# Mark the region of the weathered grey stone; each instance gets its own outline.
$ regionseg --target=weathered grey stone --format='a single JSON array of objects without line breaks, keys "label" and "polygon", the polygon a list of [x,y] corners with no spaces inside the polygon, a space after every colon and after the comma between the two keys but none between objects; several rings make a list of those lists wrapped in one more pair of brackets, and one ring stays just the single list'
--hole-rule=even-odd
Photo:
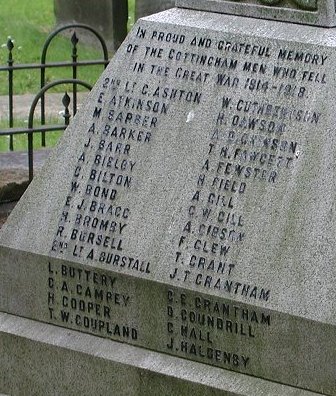
[{"label": "weathered grey stone", "polygon": [[166,10],[175,6],[175,0],[137,0],[135,3],[135,13],[136,19],[156,13],[162,11]]},{"label": "weathered grey stone", "polygon": [[326,0],[247,0],[243,2],[238,2],[234,0],[204,0],[200,1],[190,0],[176,0],[176,6],[191,9],[218,12],[228,14],[261,18],[273,19],[277,21],[287,21],[302,24],[307,24],[332,27],[336,25],[335,1]]},{"label": "weathered grey stone", "polygon": [[[5,388],[10,395],[32,394],[39,396],[59,394],[66,395],[76,395],[109,394],[113,391],[118,396],[142,395],[155,396],[178,396],[191,394],[197,396],[247,396],[253,394],[259,395],[296,396],[316,396],[317,394],[209,366],[146,350],[125,344],[106,340],[83,333],[79,336],[77,332],[6,314],[0,313],[0,330],[1,362],[4,369],[0,378],[0,391]],[[13,381],[13,377],[26,379],[25,383],[18,381]]]},{"label": "weathered grey stone", "polygon": [[[336,82],[333,76],[336,43],[334,29],[261,21],[256,19],[178,9],[172,10],[139,20],[100,79],[44,168],[26,192],[0,233],[0,311],[34,320],[37,325],[56,333],[58,326],[83,333],[84,347],[90,334],[104,338],[101,342],[126,342],[110,359],[116,363],[122,352],[134,347],[137,354],[130,377],[135,395],[152,386],[152,379],[159,378],[163,387],[191,361],[190,370],[206,366],[204,377],[192,376],[192,381],[202,393],[205,376],[220,369],[222,381],[212,387],[233,394],[280,395],[279,382],[284,388],[283,394],[314,394],[335,395],[336,280],[334,236],[336,232],[334,209],[335,183],[334,128]],[[140,387],[143,362],[149,362],[153,355],[173,363],[163,375],[154,362]],[[49,355],[39,328],[37,339],[43,356]],[[255,383],[255,378],[273,386],[262,393]],[[14,346],[15,336],[6,328],[3,332],[6,340]],[[62,347],[79,362],[82,350],[72,353],[70,345]],[[34,331],[22,334],[23,342],[29,345]],[[12,364],[6,360],[0,370],[10,372]],[[9,381],[3,391],[15,386]]]},{"label": "weathered grey stone", "polygon": [[[101,0],[98,2],[91,0],[54,0],[54,7],[57,25],[61,26],[70,23],[84,23],[96,29],[104,38],[108,45],[110,50],[115,51],[120,45],[125,38],[127,33],[128,5],[127,0]],[[95,38],[85,30],[79,31],[82,38],[90,43],[96,44]]]}]

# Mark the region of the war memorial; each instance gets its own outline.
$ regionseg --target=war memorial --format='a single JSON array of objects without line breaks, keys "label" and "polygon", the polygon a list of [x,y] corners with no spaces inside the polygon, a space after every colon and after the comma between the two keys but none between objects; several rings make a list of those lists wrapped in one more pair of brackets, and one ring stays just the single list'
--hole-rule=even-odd
[{"label": "war memorial", "polygon": [[0,393],[7,395],[260,395],[289,396],[336,395],[336,213],[335,101],[336,27],[335,3],[321,0],[266,1],[177,0],[175,8],[138,20],[43,168],[31,184],[0,233]]}]

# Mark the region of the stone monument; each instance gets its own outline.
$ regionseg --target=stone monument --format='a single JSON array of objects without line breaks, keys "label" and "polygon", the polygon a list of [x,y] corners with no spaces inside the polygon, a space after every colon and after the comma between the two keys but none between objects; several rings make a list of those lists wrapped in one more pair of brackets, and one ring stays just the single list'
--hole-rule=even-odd
[{"label": "stone monument", "polygon": [[40,174],[34,180],[0,233],[0,392],[7,394],[70,395],[84,394],[149,395],[336,395],[336,256],[335,173],[335,103],[336,83],[333,70],[336,59],[335,5],[326,1],[259,1],[247,2],[179,0],[176,8],[139,20],[98,82]]},{"label": "stone monument", "polygon": [[[99,3],[92,0],[54,0],[54,9],[57,25],[60,26],[71,23],[81,23],[86,24],[94,28],[102,35],[111,51],[116,51],[125,38],[127,34],[128,6],[127,0],[99,0]],[[80,38],[92,45],[96,45],[92,35],[83,30],[78,31]]]}]

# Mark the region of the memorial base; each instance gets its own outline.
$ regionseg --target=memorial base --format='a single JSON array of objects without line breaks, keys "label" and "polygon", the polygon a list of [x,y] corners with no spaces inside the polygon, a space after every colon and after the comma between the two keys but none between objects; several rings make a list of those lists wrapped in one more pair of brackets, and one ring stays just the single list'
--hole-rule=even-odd
[{"label": "memorial base", "polygon": [[224,396],[243,395],[314,396],[314,393],[240,374],[177,358],[70,330],[3,313],[0,313],[0,347],[1,351],[0,368],[0,393],[11,395],[93,395],[111,394],[120,396],[141,395],[165,395]]}]

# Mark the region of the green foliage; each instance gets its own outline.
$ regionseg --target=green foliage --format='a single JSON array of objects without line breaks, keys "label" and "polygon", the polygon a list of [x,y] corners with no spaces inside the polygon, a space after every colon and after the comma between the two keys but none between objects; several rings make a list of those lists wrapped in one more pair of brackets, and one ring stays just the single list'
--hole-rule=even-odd
[{"label": "green foliage", "polygon": [[[26,151],[28,146],[28,142],[27,135],[23,134],[14,136],[14,145],[15,151]],[[62,134],[62,132],[46,132],[46,139],[47,147],[51,147],[55,146]],[[0,136],[0,152],[9,152],[9,136]],[[34,136],[34,148],[36,149],[41,148],[41,134],[37,132]]]},{"label": "green foliage", "polygon": [[[7,41],[10,37],[14,42],[13,56],[14,64],[40,63],[42,49],[46,39],[55,27],[55,19],[53,5],[53,0],[12,0],[2,2],[0,17],[0,65],[6,65],[8,58]],[[19,70],[14,72],[14,94],[37,93],[40,88],[40,70]],[[58,36],[52,42],[48,51],[47,62],[72,61],[71,55],[72,47],[70,37]],[[77,78],[84,80],[93,85],[103,70],[103,66],[87,66],[79,68]],[[78,42],[78,60],[102,59],[102,53],[95,48],[82,44]],[[72,78],[72,68],[53,68],[46,71],[46,83],[64,78]],[[8,72],[0,72],[0,95],[8,95]],[[14,136],[15,150],[27,149],[27,138],[23,135]],[[134,25],[134,0],[129,0],[129,29]],[[48,146],[55,144],[61,133],[47,133]],[[7,151],[9,138],[0,136],[0,151]],[[47,92],[63,92],[71,89],[71,87],[58,86]],[[23,120],[15,121],[15,126],[25,125]],[[1,121],[0,128],[8,128],[8,123]],[[36,137],[35,142],[38,149],[40,138]]]},{"label": "green foliage", "polygon": [[[8,58],[8,52],[6,44],[9,36],[14,40],[13,56],[15,64],[22,63],[40,63],[41,53],[45,41],[48,36],[55,28],[55,19],[53,5],[53,0],[12,0],[1,3],[0,23],[0,65],[6,65]],[[31,93],[38,91],[40,83],[39,70],[23,70],[15,72],[14,81],[14,94]],[[51,62],[56,61],[71,61],[71,51],[72,45],[69,37],[59,36],[54,39],[48,50],[47,61]],[[78,77],[93,85],[103,70],[103,66],[90,66],[79,69]],[[78,60],[98,59],[102,59],[102,52],[79,42],[78,47]],[[53,68],[47,70],[46,76],[48,81],[53,81],[57,79],[72,77],[72,72],[70,68]],[[6,95],[8,92],[8,78],[6,72],[0,72],[0,95]],[[129,0],[129,28],[134,24],[134,0]],[[60,92],[65,90],[60,87],[54,90]]]},{"label": "green foliage", "polygon": [[[27,134],[18,134],[13,136],[14,142],[14,147],[15,151],[26,151],[28,146]],[[61,136],[63,132],[61,131],[51,131],[45,133],[46,143],[47,147],[53,147],[57,142]],[[64,124],[64,119],[61,114],[58,117],[54,116],[47,117],[46,122],[47,125],[59,125]],[[7,135],[5,136],[0,136],[0,153],[3,152],[9,151],[9,145],[10,139]],[[37,149],[42,147],[41,142],[41,133],[37,132],[34,135],[34,148]],[[15,127],[21,127],[26,128],[28,125],[28,121],[18,119],[15,123]],[[6,120],[0,120],[0,129],[8,129],[8,124]],[[36,128],[41,124],[40,120],[35,120],[34,125]]]},{"label": "green foliage", "polygon": [[[0,40],[1,45],[0,56],[0,64],[7,64],[8,52],[6,44],[9,37],[14,41],[13,57],[15,64],[24,63],[39,63],[41,58],[41,52],[45,41],[49,34],[54,28],[55,24],[55,20],[53,8],[53,0],[36,0],[11,0],[11,2],[4,2],[0,16]],[[14,93],[17,94],[38,92],[40,84],[40,74],[39,70],[20,70],[14,72]],[[71,57],[72,45],[69,37],[59,36],[52,43],[49,48],[46,62],[61,61],[72,61]],[[101,66],[93,66],[80,69],[78,77],[93,84],[101,73],[104,67]],[[72,72],[70,68],[53,68],[47,70],[46,75],[47,82],[59,79],[72,77]],[[94,49],[78,43],[78,60],[93,59],[102,59],[101,53]],[[0,76],[0,94],[4,95],[8,93],[7,73],[1,71]],[[65,91],[61,86],[54,91]]]},{"label": "green foliage", "polygon": [[135,0],[128,0],[128,12],[129,16],[128,21],[128,30],[129,30],[133,27],[134,23],[135,15]]}]

